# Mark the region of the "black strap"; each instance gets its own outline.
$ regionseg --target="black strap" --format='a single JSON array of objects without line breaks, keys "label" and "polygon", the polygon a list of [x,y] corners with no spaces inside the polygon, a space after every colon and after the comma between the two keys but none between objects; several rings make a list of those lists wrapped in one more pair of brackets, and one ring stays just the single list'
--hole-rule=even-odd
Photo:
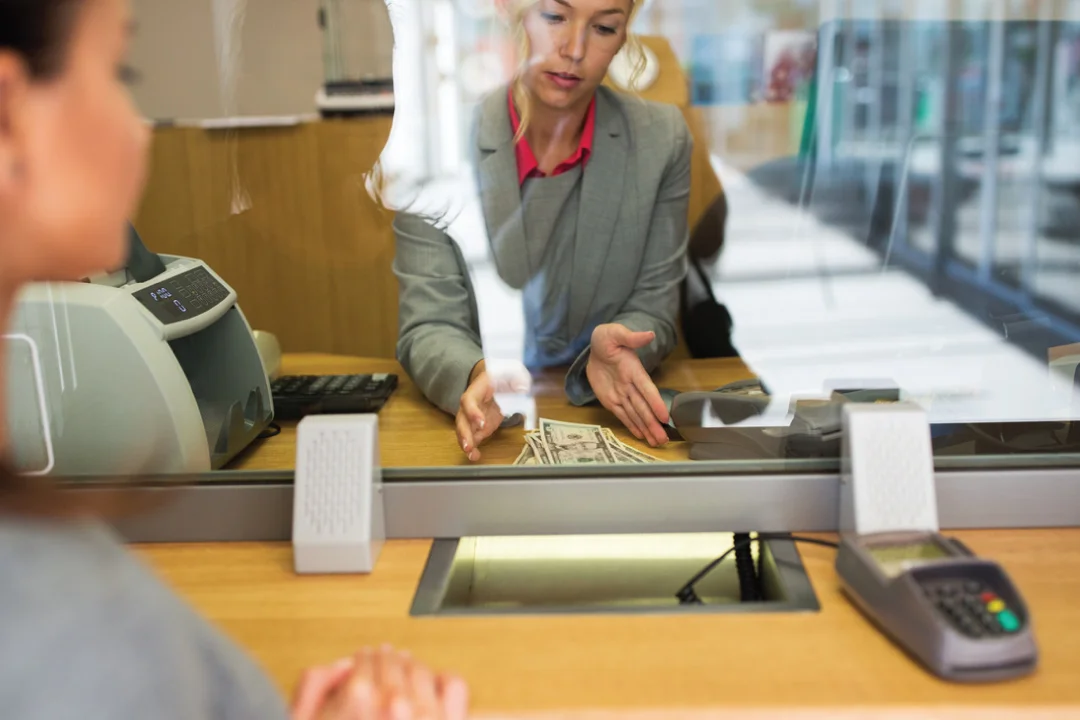
[{"label": "black strap", "polygon": [[690,268],[682,286],[681,297],[681,322],[684,338],[691,356],[697,358],[738,357],[738,353],[731,343],[732,318],[726,307],[716,299],[708,277],[696,258],[688,258]]}]

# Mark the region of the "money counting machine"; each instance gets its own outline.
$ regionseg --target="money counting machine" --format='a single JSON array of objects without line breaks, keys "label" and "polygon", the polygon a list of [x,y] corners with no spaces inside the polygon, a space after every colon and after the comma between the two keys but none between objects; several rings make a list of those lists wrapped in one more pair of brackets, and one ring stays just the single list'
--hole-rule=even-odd
[{"label": "money counting machine", "polygon": [[18,300],[8,344],[7,399],[14,464],[24,473],[68,475],[150,473],[194,473],[220,468],[258,436],[272,421],[273,407],[267,379],[248,323],[237,302],[237,293],[200,259],[150,253],[132,229],[128,264],[123,270],[85,282],[35,284],[27,287]]}]

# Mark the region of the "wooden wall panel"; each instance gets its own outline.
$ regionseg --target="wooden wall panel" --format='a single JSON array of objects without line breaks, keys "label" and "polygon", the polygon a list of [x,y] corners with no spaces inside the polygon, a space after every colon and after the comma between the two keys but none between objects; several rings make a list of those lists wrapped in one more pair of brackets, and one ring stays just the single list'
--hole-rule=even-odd
[{"label": "wooden wall panel", "polygon": [[390,118],[378,116],[349,120],[319,121],[286,128],[207,131],[195,128],[161,128],[156,132],[151,179],[135,224],[147,245],[155,251],[201,257],[238,290],[240,305],[254,327],[276,333],[285,351],[325,352],[393,358],[397,319],[397,286],[391,270],[393,247],[390,215],[376,205],[364,190],[364,175],[372,168],[390,133]]}]

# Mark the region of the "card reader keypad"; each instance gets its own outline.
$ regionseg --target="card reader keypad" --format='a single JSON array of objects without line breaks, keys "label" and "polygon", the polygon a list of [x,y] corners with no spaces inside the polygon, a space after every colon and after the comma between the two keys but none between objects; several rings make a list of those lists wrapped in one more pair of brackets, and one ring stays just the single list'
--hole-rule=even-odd
[{"label": "card reader keypad", "polygon": [[950,580],[924,583],[924,591],[930,601],[956,629],[967,636],[976,638],[993,637],[1019,632],[1021,625],[1019,618],[991,588],[973,580]]}]

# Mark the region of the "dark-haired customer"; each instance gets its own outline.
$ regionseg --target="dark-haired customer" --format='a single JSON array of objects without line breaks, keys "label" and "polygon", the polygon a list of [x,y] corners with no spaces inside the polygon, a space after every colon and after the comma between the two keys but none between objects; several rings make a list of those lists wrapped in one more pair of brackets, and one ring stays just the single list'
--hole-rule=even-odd
[{"label": "dark-haired customer", "polygon": [[[156,579],[99,520],[59,492],[35,484],[0,465],[0,715],[6,720],[70,719],[241,720],[333,720],[375,718],[464,718],[467,692],[459,679],[437,676],[407,656],[389,649],[369,650],[305,673],[290,707],[253,662]],[[124,62],[130,24],[126,0],[0,0],[0,394],[5,387],[4,335],[21,285],[33,281],[74,281],[124,262],[126,221],[136,208],[144,178],[148,132],[128,95]],[[0,396],[0,459],[7,448],[5,401]]]}]

